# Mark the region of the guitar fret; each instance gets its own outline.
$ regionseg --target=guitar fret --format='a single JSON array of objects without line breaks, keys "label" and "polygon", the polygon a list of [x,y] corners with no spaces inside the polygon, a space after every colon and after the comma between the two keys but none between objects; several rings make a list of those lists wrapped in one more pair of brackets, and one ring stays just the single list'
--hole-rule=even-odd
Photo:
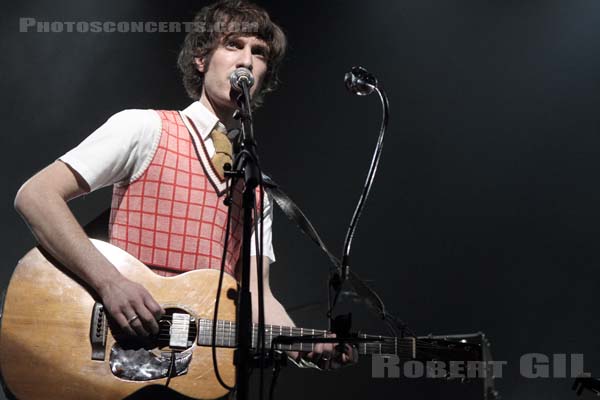
[{"label": "guitar fret", "polygon": [[221,321],[217,320],[216,324],[217,328],[216,333],[216,342],[218,346],[222,345],[222,325]]},{"label": "guitar fret", "polygon": [[[298,348],[301,348],[302,344],[303,343],[292,343],[294,344],[290,344],[290,350],[298,350]],[[293,328],[292,329],[292,336],[300,336],[301,330],[300,328],[295,327]]]},{"label": "guitar fret", "polygon": [[220,346],[222,345],[222,321],[218,320],[217,319],[216,326],[216,332],[215,343]]},{"label": "guitar fret", "polygon": [[215,336],[215,345],[218,345],[219,331],[219,327],[218,320],[214,322],[213,323],[216,328],[214,328],[216,333]]},{"label": "guitar fret", "polygon": [[[228,345],[231,346],[231,334],[229,334],[228,337]],[[231,322],[229,322],[229,333],[231,333]]]},{"label": "guitar fret", "polygon": [[[290,330],[289,331],[287,335],[288,336],[292,336],[292,328],[290,327],[286,327]],[[291,344],[286,345],[288,346],[288,350],[291,350]]]},{"label": "guitar fret", "polygon": [[225,321],[221,320],[218,320],[218,342],[220,346],[224,346],[225,344]]},{"label": "guitar fret", "polygon": [[269,334],[268,339],[268,347],[271,347],[272,343],[272,328],[273,327],[269,326],[268,333]]},{"label": "guitar fret", "polygon": [[[362,343],[363,347],[363,354],[367,354],[366,343],[367,342],[364,342]],[[361,338],[366,339],[366,335],[360,335]]]},{"label": "guitar fret", "polygon": [[382,345],[381,338],[383,337],[379,336],[380,341],[379,342],[379,354],[382,354]]},{"label": "guitar fret", "polygon": [[[310,343],[311,351],[314,351],[314,347],[315,343]],[[312,335],[314,338],[315,334],[315,330],[313,327],[312,331]]]}]

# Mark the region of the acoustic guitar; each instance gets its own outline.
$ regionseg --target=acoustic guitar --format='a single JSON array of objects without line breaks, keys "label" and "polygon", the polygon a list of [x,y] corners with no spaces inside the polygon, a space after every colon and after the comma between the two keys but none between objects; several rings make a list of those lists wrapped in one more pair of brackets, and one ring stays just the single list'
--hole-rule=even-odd
[{"label": "acoustic guitar", "polygon": [[[166,385],[184,395],[195,398],[209,399],[221,397],[228,392],[218,382],[214,372],[211,348],[214,308],[219,270],[196,270],[173,277],[163,277],[154,273],[141,262],[126,252],[105,242],[92,240],[94,244],[122,274],[144,286],[167,312],[159,321],[160,334],[141,342],[128,340],[114,333],[98,298],[90,289],[38,248],[31,250],[18,263],[5,294],[0,327],[0,369],[6,388],[20,400],[109,400],[122,399],[149,385]],[[358,344],[359,354],[394,354],[406,359],[458,359],[481,360],[481,351],[478,345],[465,345],[458,341],[451,341],[360,335],[363,339],[372,338],[374,342]],[[216,339],[218,367],[224,382],[233,387],[235,377],[233,354],[236,344],[235,318],[236,280],[225,274],[220,300]],[[265,330],[266,346],[270,347],[281,336],[325,336],[327,331],[311,329],[266,325]],[[311,351],[314,343],[275,345],[278,350]],[[257,329],[254,325],[252,343],[256,343]]]}]

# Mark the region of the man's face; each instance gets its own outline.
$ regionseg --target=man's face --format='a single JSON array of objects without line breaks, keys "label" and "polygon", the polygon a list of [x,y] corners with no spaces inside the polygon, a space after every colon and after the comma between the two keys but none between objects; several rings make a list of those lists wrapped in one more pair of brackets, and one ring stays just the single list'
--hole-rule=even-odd
[{"label": "man's face", "polygon": [[207,58],[202,59],[196,58],[197,69],[204,74],[202,95],[200,101],[214,110],[219,109],[231,109],[236,108],[235,98],[238,94],[232,91],[229,79],[231,74],[236,68],[243,67],[248,68],[254,76],[255,82],[250,92],[252,96],[260,89],[267,67],[267,59],[268,47],[265,42],[253,36],[240,36],[224,39],[216,48],[208,59],[208,64],[205,62]]}]

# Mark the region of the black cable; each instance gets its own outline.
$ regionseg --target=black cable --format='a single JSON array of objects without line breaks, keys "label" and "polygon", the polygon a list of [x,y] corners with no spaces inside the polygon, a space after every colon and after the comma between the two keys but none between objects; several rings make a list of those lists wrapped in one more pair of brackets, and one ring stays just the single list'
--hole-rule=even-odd
[{"label": "black cable", "polygon": [[216,334],[218,311],[220,300],[220,296],[224,276],[225,266],[225,262],[227,254],[227,249],[229,241],[229,237],[231,218],[231,206],[233,202],[233,197],[235,193],[235,189],[237,182],[235,177],[231,179],[231,184],[228,191],[226,192],[226,196],[229,196],[229,200],[226,204],[228,209],[226,221],[225,238],[223,248],[223,253],[221,261],[220,272],[216,294],[215,304],[211,336],[211,348],[214,373],[220,385],[229,391],[235,390],[235,388],[225,383],[220,374],[218,367],[216,347]]},{"label": "black cable", "polygon": [[266,354],[265,349],[266,345],[264,331],[265,327],[264,314],[264,291],[263,270],[264,272],[263,257],[264,209],[264,194],[262,178],[262,173],[258,160],[255,160],[259,174],[259,182],[258,186],[259,190],[260,214],[260,230],[259,227],[259,217],[255,201],[253,212],[255,239],[255,244],[257,263],[257,272],[258,307],[257,352],[259,355],[260,377],[259,390],[259,399],[264,399],[264,373],[265,367],[264,362]]},{"label": "black cable", "polygon": [[167,380],[164,387],[168,387],[170,383],[172,376],[174,376],[174,372],[176,374],[175,368],[176,354],[173,350],[171,354],[170,362],[168,371]]}]

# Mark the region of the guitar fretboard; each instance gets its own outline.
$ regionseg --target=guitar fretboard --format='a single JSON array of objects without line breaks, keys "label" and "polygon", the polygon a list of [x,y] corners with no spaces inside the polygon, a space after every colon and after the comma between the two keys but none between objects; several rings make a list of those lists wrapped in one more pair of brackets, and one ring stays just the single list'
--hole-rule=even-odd
[{"label": "guitar fretboard", "polygon": [[[266,348],[270,348],[272,343],[279,337],[298,336],[303,336],[308,335],[316,337],[325,337],[326,331],[324,330],[310,329],[294,327],[290,327],[271,325],[265,325],[264,335]],[[216,326],[216,337],[215,342],[218,347],[236,347],[236,326],[235,322],[231,321],[218,320]],[[208,319],[199,319],[198,344],[207,346],[211,344],[212,338],[213,321]],[[294,344],[278,344],[274,347],[279,350],[290,351],[305,351],[309,352],[314,350],[314,343],[296,343]],[[258,334],[258,327],[255,323],[252,327],[252,337],[251,342],[253,348],[257,348]]]},{"label": "guitar fretboard", "polygon": [[[414,338],[402,338],[359,334],[359,338],[373,340],[369,342],[358,343],[357,347],[360,355],[375,354],[392,354],[415,359],[417,342]],[[312,352],[316,343],[301,343],[287,344],[277,343],[277,337],[292,337],[307,336],[317,338],[326,336],[327,331],[314,329],[269,325],[265,325],[265,344],[267,348],[271,348],[272,342],[276,343],[275,348],[284,351],[297,351]],[[236,347],[236,327],[235,322],[231,321],[218,320],[216,326],[216,336],[215,341],[217,347]],[[212,339],[213,321],[208,319],[200,319],[198,326],[198,345],[210,346]],[[252,347],[257,349],[258,327],[255,323],[252,328]]]}]

